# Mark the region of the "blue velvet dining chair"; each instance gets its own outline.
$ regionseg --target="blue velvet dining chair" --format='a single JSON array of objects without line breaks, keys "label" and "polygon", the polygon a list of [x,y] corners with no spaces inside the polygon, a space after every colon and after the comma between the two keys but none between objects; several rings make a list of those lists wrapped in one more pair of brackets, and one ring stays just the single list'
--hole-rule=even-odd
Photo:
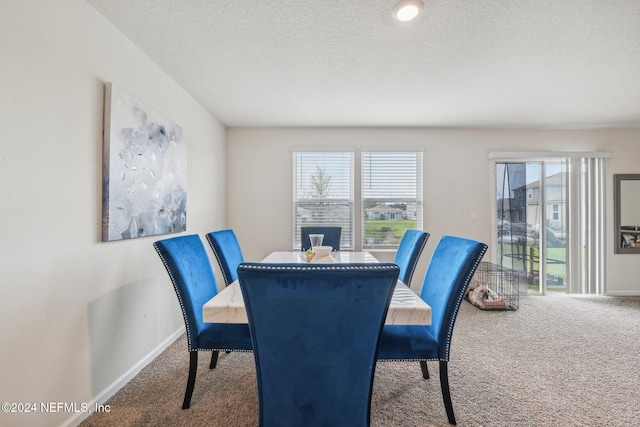
[{"label": "blue velvet dining chair", "polygon": [[487,248],[485,244],[472,240],[450,236],[442,236],[433,253],[424,278],[420,296],[432,309],[432,325],[385,325],[378,355],[379,361],[419,361],[424,379],[430,378],[426,361],[431,360],[439,361],[440,381],[445,409],[450,424],[456,424],[450,393],[448,378],[448,365],[452,335],[457,314],[467,288]]},{"label": "blue velvet dining chair", "polygon": [[301,229],[301,250],[304,251],[308,250],[311,246],[309,238],[309,234],[323,234],[324,236],[322,246],[332,246],[333,250],[340,251],[341,231],[341,227],[337,226],[303,226]]},{"label": "blue velvet dining chair", "polygon": [[287,426],[315,426],[349,427],[368,426],[370,422],[370,405],[379,339],[399,272],[397,265],[390,263],[319,265],[242,263],[238,269],[239,281],[247,312],[253,345],[257,377],[259,408],[259,426],[264,427]]},{"label": "blue velvet dining chair", "polygon": [[252,351],[250,334],[248,325],[236,324],[204,323],[202,306],[218,292],[215,276],[210,261],[203,243],[198,235],[186,235],[166,239],[154,242],[154,246],[164,265],[171,280],[181,308],[185,324],[190,364],[186,389],[182,409],[189,408],[195,382],[197,369],[198,351],[213,351],[209,367],[212,369],[216,367],[219,351]]},{"label": "blue velvet dining chair", "polygon": [[237,268],[244,260],[242,250],[234,231],[229,229],[211,232],[205,235],[212,249],[215,257],[221,269],[225,285],[228,286],[237,279]]},{"label": "blue velvet dining chair", "polygon": [[417,264],[421,254],[426,244],[430,234],[421,230],[410,230],[406,230],[400,243],[397,250],[394,261],[400,268],[400,272],[399,279],[406,285],[410,287],[412,278]]}]

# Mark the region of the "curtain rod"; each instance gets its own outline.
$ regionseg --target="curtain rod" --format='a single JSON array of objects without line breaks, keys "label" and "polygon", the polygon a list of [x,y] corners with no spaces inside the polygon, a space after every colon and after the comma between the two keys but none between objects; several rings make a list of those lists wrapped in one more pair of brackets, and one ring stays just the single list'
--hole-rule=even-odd
[{"label": "curtain rod", "polygon": [[594,152],[586,151],[564,151],[566,152],[558,151],[551,151],[547,152],[493,152],[489,153],[488,158],[490,160],[510,160],[510,159],[522,161],[524,159],[530,160],[537,159],[566,158],[603,158],[607,159],[613,157],[612,152],[592,151]]}]

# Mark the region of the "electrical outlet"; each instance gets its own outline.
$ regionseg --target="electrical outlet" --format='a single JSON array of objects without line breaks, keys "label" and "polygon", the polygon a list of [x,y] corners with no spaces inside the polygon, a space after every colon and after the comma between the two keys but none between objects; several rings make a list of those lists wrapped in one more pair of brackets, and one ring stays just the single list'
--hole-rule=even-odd
[{"label": "electrical outlet", "polygon": [[473,222],[477,221],[477,213],[475,211],[470,213],[470,221]]}]

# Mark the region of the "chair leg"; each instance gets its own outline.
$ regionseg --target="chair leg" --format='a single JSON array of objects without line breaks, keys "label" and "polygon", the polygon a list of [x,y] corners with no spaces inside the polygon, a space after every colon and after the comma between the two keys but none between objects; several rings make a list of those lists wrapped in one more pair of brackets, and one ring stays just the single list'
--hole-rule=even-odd
[{"label": "chair leg", "polygon": [[194,387],[195,383],[197,369],[198,351],[189,351],[190,359],[190,363],[188,379],[182,409],[188,409],[190,406],[190,402]]},{"label": "chair leg", "polygon": [[428,379],[430,378],[428,369],[426,361],[419,361],[420,365],[424,379]]},{"label": "chair leg", "polygon": [[441,386],[444,403],[449,423],[456,426],[456,422],[453,410],[449,387],[448,378],[448,361],[439,361],[440,380]]},{"label": "chair leg", "polygon": [[217,366],[217,362],[219,353],[218,351],[214,351],[213,350],[209,368],[209,369],[213,369]]}]

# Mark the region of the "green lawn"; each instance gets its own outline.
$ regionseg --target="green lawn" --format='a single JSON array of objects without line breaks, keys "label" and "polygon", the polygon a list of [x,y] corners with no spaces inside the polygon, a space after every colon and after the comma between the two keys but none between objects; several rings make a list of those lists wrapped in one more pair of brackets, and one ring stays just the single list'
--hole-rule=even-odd
[{"label": "green lawn", "polygon": [[[566,248],[547,248],[547,258],[553,262],[548,262],[546,267],[547,273],[547,289],[552,292],[554,289],[564,290],[566,285]],[[533,269],[534,273],[539,271],[539,247],[526,247],[525,250],[529,256],[533,248],[534,259],[533,266],[531,266],[531,261],[527,259],[524,267],[521,259],[512,259],[509,255],[517,252],[514,245],[506,244],[502,245],[503,252],[504,266],[516,270],[521,271],[525,270],[529,272]],[[530,290],[537,292],[537,280],[536,283],[529,286]],[[558,282],[558,278],[563,282],[561,286]],[[556,279],[556,283],[552,282]]]},{"label": "green lawn", "polygon": [[372,239],[377,242],[374,244],[391,245],[398,244],[407,229],[416,229],[416,220],[366,220],[364,224],[365,228],[364,234],[366,239]]}]

